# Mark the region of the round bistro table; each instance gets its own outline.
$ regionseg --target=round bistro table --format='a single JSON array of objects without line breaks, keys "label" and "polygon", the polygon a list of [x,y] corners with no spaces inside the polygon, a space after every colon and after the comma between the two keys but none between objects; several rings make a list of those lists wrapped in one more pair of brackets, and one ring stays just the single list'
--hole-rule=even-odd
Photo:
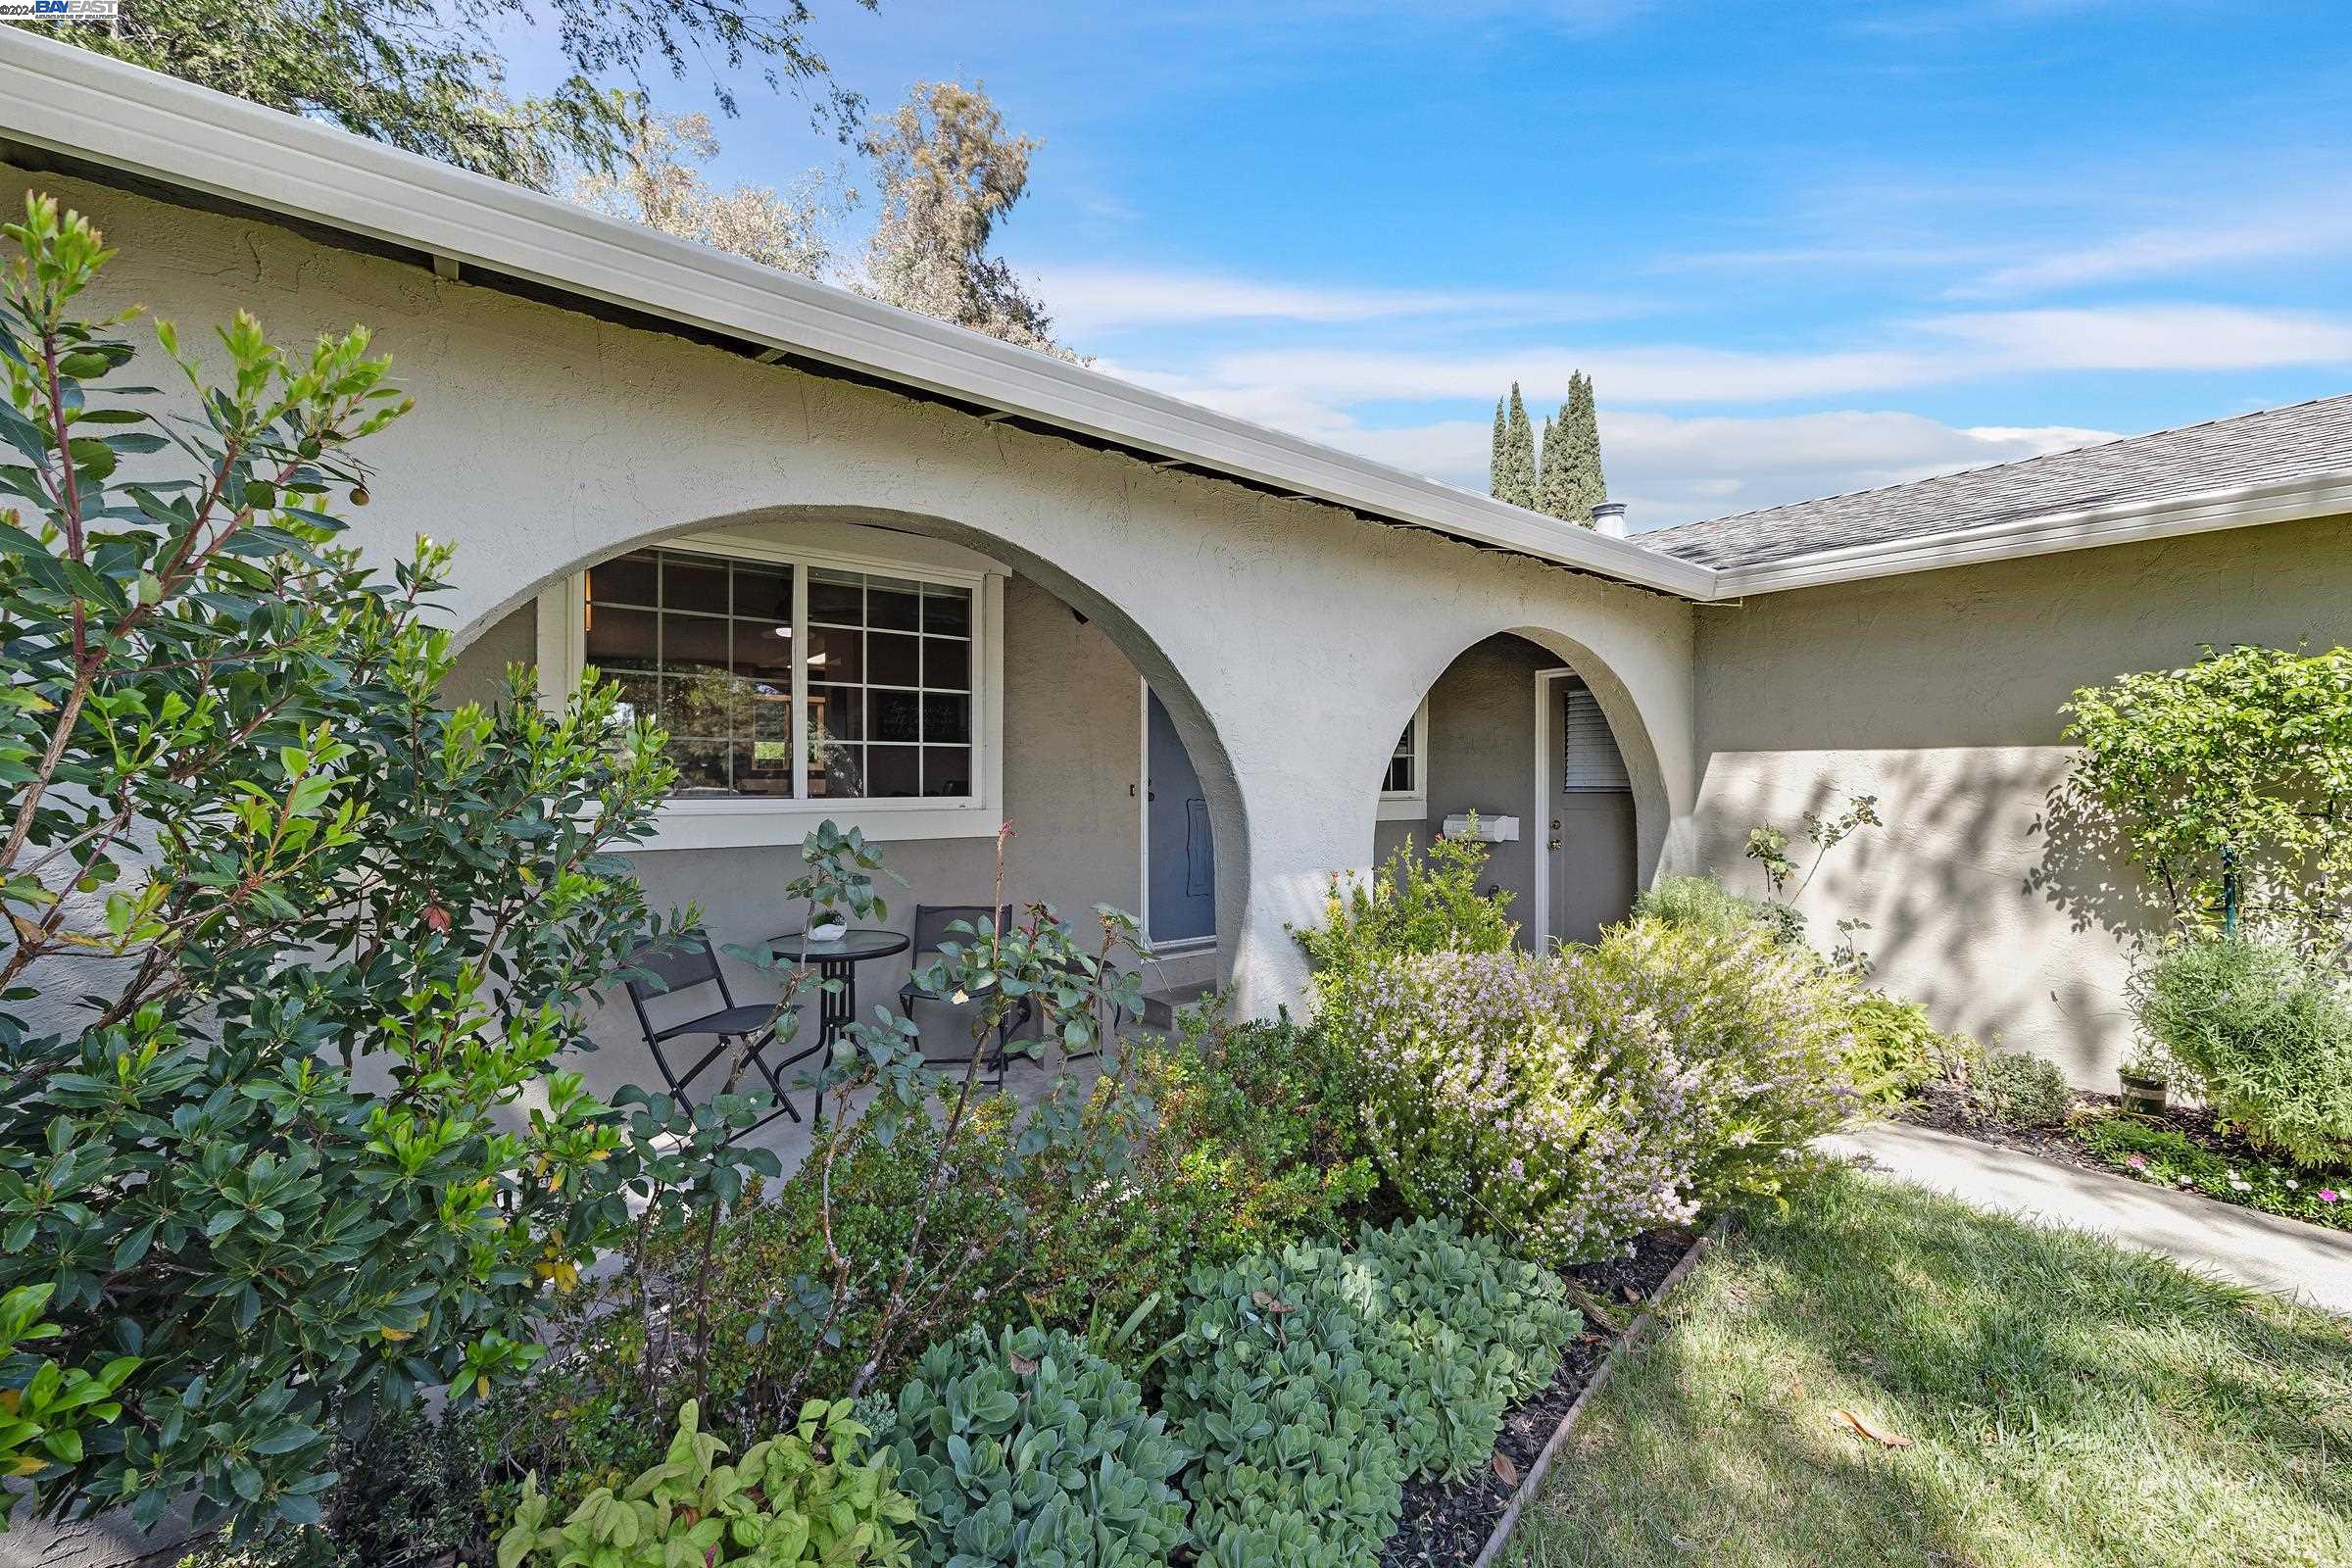
[{"label": "round bistro table", "polygon": [[822,979],[838,982],[838,986],[819,991],[819,1046],[828,1047],[857,1013],[857,964],[905,953],[910,945],[909,936],[886,930],[854,928],[832,942],[804,941],[803,932],[785,933],[770,939],[769,948],[778,954],[814,967]]}]

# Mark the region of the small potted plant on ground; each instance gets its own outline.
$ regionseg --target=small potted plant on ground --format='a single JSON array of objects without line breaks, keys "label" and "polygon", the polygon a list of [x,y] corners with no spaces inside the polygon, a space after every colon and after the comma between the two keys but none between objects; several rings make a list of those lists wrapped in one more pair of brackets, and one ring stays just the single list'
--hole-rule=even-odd
[{"label": "small potted plant on ground", "polygon": [[2167,1108],[2171,1066],[2155,1047],[2142,1043],[2122,1065],[2119,1072],[2123,1109],[2128,1113],[2159,1115]]}]

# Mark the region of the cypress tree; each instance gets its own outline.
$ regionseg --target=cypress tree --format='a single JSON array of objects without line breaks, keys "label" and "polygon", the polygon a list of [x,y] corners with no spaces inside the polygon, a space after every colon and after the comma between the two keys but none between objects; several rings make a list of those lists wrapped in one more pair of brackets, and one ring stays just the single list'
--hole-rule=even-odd
[{"label": "cypress tree", "polygon": [[1509,480],[1506,445],[1505,404],[1499,397],[1494,414],[1490,463],[1490,496],[1498,499],[1505,499],[1505,490]]},{"label": "cypress tree", "polygon": [[1536,499],[1537,462],[1533,427],[1526,413],[1519,386],[1514,381],[1508,397],[1506,425],[1504,433],[1506,484],[1495,489],[1497,497],[1519,507],[1533,508]]},{"label": "cypress tree", "polygon": [[1566,438],[1568,426],[1568,411],[1564,405],[1557,419],[1546,418],[1544,424],[1541,448],[1541,465],[1536,493],[1536,510],[1556,517],[1566,516],[1566,485],[1570,472],[1566,458]]},{"label": "cypress tree", "polygon": [[1561,416],[1567,428],[1562,440],[1563,454],[1568,469],[1562,487],[1563,509],[1557,514],[1591,527],[1592,507],[1607,499],[1597,431],[1595,399],[1591,378],[1579,370],[1572,378],[1568,404]]}]

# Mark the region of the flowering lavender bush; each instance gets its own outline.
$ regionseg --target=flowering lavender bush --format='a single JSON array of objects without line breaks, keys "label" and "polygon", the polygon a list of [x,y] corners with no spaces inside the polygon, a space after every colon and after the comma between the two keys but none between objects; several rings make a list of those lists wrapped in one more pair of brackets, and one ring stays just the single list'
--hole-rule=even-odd
[{"label": "flowering lavender bush", "polygon": [[1384,1173],[1416,1213],[1452,1215],[1471,1228],[1506,1237],[1524,1254],[1552,1264],[1588,1260],[1623,1248],[1635,1235],[1747,1197],[1777,1197],[1811,1164],[1805,1145],[1845,1117],[1854,1098],[1845,1081],[1846,1016],[1843,984],[1759,930],[1677,928],[1643,918],[1612,931],[1597,948],[1569,948],[1551,955],[1442,953],[1392,959],[1344,999],[1344,1032],[1362,1043],[1366,1128]]},{"label": "flowering lavender bush", "polygon": [[1697,1211],[1684,1188],[1679,1123],[1690,1099],[1691,1081],[1665,1027],[1634,1006],[1627,985],[1603,974],[1591,950],[1569,949],[1547,957],[1515,951],[1482,954],[1447,952],[1393,959],[1346,996],[1344,1032],[1362,1046],[1366,1128],[1383,1172],[1414,1213],[1452,1215],[1471,1229],[1505,1236],[1527,1256],[1555,1264],[1604,1255],[1641,1231],[1689,1219]]},{"label": "flowering lavender bush", "polygon": [[1640,1015],[1656,1020],[1671,1036],[1684,1075],[1667,1134],[1679,1142],[1685,1192],[1706,1210],[1760,1198],[1779,1200],[1792,1181],[1817,1169],[1812,1141],[1846,1121],[1860,1106],[1852,1076],[1854,1002],[1851,984],[1760,930],[1680,928],[1638,919],[1609,931],[1593,952],[1592,962]]}]

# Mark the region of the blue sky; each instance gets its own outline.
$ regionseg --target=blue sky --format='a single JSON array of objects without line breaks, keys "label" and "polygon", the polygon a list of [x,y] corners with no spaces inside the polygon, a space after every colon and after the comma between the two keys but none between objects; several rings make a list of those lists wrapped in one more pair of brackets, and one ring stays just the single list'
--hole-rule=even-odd
[{"label": "blue sky", "polygon": [[[2347,391],[2352,378],[2352,5],[2345,0],[1544,0],[949,4],[817,0],[812,39],[845,81],[887,109],[916,78],[981,77],[1013,126],[1044,141],[1002,250],[1054,307],[1066,340],[1117,374],[1481,490],[1494,397],[1516,376],[1538,415],[1558,405],[1577,367],[1595,376],[1609,481],[1642,528]],[[808,132],[806,106],[746,82],[716,177],[781,185],[842,151]],[[514,86],[535,88],[553,66],[544,44],[515,39]],[[707,80],[656,84],[663,109],[709,107]]]}]

